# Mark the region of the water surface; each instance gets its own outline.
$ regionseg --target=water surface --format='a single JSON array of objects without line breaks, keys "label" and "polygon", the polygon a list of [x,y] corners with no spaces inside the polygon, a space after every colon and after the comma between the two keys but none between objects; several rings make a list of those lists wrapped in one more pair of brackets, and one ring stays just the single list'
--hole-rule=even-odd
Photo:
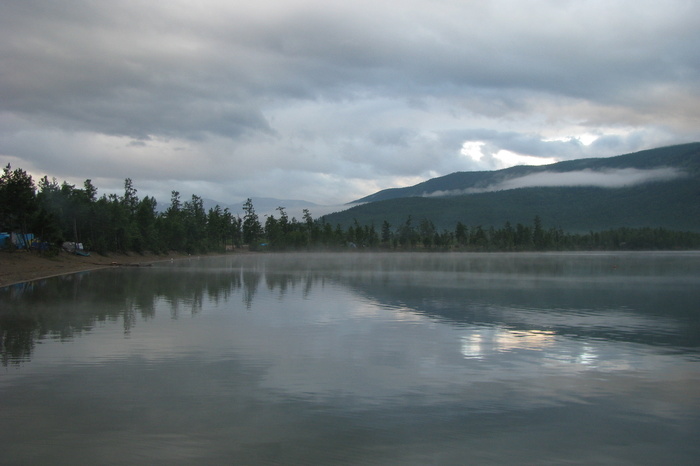
[{"label": "water surface", "polygon": [[105,269],[1,288],[0,444],[3,464],[616,464],[696,464],[700,451],[700,253],[505,254],[346,254],[241,255],[161,263],[148,268]]}]

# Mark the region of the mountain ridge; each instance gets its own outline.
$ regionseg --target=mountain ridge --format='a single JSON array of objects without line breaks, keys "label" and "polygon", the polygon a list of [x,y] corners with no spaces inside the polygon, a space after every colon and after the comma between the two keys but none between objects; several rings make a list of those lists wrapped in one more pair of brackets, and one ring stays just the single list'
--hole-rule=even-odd
[{"label": "mountain ridge", "polygon": [[521,165],[498,170],[486,171],[461,171],[430,179],[412,186],[401,188],[389,188],[350,202],[350,205],[404,197],[425,196],[431,193],[473,189],[477,191],[507,180],[538,173],[549,172],[560,173],[584,170],[617,169],[633,168],[638,169],[650,169],[668,166],[683,167],[686,173],[695,176],[700,175],[700,157],[693,163],[688,163],[688,154],[700,155],[700,142],[668,146],[609,157],[585,158],[558,162],[551,164],[536,166]]},{"label": "mountain ridge", "polygon": [[334,225],[348,226],[354,223],[381,226],[385,220],[394,227],[404,224],[410,217],[416,223],[424,219],[429,220],[439,229],[453,230],[457,222],[472,225],[501,227],[505,222],[530,224],[535,216],[539,216],[545,225],[573,232],[583,232],[624,227],[658,227],[688,231],[700,231],[700,142],[646,150],[612,157],[579,159],[541,166],[519,166],[495,171],[457,172],[429,180],[410,187],[384,190],[354,201],[349,209],[324,216],[323,220]]}]

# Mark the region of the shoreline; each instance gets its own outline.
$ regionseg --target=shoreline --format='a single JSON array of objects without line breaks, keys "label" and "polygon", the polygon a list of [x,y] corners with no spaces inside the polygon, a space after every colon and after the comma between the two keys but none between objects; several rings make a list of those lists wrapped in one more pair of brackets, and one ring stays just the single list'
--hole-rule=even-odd
[{"label": "shoreline", "polygon": [[[0,251],[0,288],[62,275],[111,267],[130,266],[128,267],[147,266],[153,263],[158,262],[191,258],[193,256],[183,253],[155,254],[149,253],[137,254],[139,253],[99,255],[94,253],[89,256],[80,256],[63,251],[54,256],[47,257],[34,252],[17,250],[10,252]],[[223,255],[222,253],[198,255],[205,256]]]},{"label": "shoreline", "polygon": [[[194,256],[184,253],[173,252],[166,254],[140,253],[114,253],[105,256],[94,253],[90,256],[80,256],[63,251],[54,256],[43,256],[35,252],[29,252],[22,250],[0,251],[0,288],[33,281],[69,274],[111,267],[131,267],[148,266],[154,263],[175,260],[190,259]],[[613,254],[636,253],[659,254],[700,254],[699,250],[684,250],[680,251],[670,250],[638,251],[612,250],[596,250],[594,251],[544,251],[537,254]],[[246,254],[252,253],[243,248],[232,252],[220,252],[194,255],[196,257],[211,257]],[[509,254],[527,254],[533,251],[521,251],[519,252],[505,252]],[[498,252],[484,252],[484,254],[498,254]],[[400,251],[390,251],[387,253],[400,253]]]}]

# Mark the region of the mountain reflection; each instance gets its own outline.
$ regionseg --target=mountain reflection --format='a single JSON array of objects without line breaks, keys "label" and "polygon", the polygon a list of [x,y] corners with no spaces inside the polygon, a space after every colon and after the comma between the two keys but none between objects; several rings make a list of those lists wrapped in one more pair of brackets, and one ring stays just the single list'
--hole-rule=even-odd
[{"label": "mountain reflection", "polygon": [[696,285],[700,272],[696,255],[689,261],[678,255],[660,255],[654,260],[638,255],[375,254],[279,254],[242,256],[186,261],[139,269],[110,269],[63,276],[0,288],[0,351],[3,366],[30,360],[37,341],[48,338],[68,340],[105,322],[120,322],[127,336],[140,320],[152,320],[158,312],[169,312],[172,319],[197,314],[210,307],[217,307],[237,301],[250,311],[261,294],[283,300],[292,290],[307,298],[314,288],[333,282],[395,313],[408,313],[468,329],[463,339],[463,355],[468,358],[478,358],[489,352],[544,348],[559,335],[575,338],[594,338],[682,348],[699,348],[700,327],[696,315],[700,294]]}]

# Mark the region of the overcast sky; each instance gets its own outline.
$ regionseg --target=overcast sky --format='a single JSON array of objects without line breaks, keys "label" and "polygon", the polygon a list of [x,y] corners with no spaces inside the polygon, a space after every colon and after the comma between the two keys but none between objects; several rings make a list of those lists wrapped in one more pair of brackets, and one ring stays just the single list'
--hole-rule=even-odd
[{"label": "overcast sky", "polygon": [[322,204],[345,203],[385,188],[406,186],[456,171],[484,170],[594,156],[610,156],[658,146],[700,140],[700,1],[499,0],[495,1],[443,0],[304,0],[254,1],[224,0],[170,1],[0,0],[0,163],[80,185],[89,177],[102,193],[123,190],[124,178],[131,177],[140,195],[155,195],[160,204],[168,204],[171,190],[179,190],[186,200],[192,193],[228,203],[255,196],[306,200]]}]

